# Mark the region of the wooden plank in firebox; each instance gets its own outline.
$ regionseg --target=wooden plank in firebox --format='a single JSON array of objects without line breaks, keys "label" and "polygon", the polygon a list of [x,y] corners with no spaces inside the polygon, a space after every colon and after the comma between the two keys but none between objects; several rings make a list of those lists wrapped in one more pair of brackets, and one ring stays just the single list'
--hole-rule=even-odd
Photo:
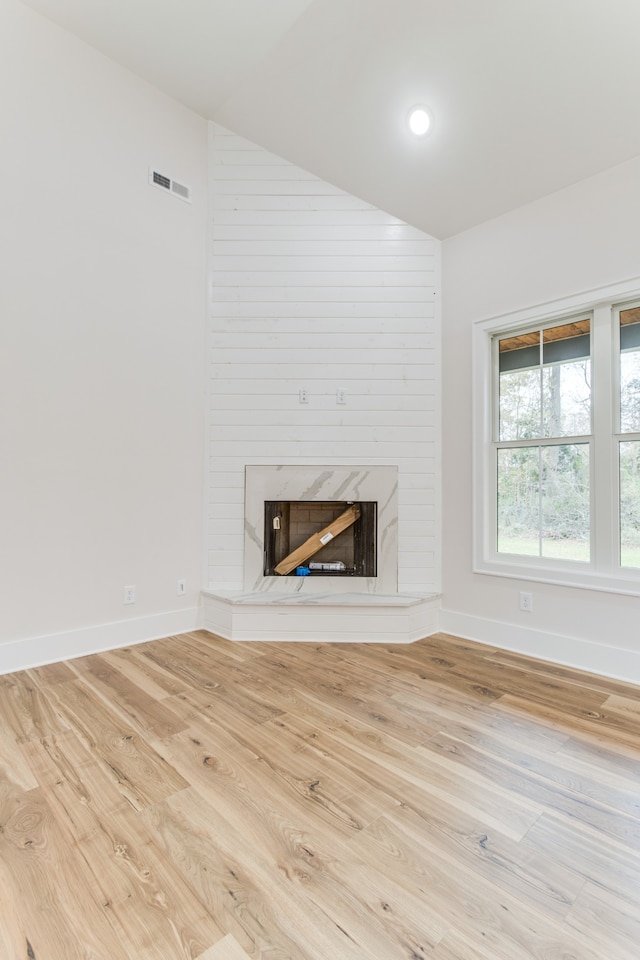
[{"label": "wooden plank in firebox", "polygon": [[289,554],[273,568],[278,575],[286,575],[320,550],[333,539],[358,520],[360,516],[360,507],[355,503],[346,510],[330,524],[311,536],[301,545]]}]

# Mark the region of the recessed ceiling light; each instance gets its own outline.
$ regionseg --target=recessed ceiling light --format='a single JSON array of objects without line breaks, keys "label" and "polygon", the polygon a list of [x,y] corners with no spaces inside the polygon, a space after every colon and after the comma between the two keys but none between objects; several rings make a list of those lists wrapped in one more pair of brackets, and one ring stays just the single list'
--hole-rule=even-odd
[{"label": "recessed ceiling light", "polygon": [[430,112],[423,106],[415,106],[409,111],[408,120],[409,128],[414,135],[420,137],[425,136],[429,131],[432,125],[432,120]]}]

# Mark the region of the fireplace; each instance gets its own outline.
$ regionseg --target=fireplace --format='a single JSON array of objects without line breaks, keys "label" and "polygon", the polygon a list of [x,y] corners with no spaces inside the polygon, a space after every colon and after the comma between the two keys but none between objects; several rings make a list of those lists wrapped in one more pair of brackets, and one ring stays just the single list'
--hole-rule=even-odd
[{"label": "fireplace", "polygon": [[[398,498],[397,467],[389,465],[337,465],[287,464],[279,465],[245,465],[243,588],[221,586],[203,592],[203,623],[213,633],[233,640],[407,643],[435,632],[438,627],[439,595],[398,591]],[[375,561],[362,560],[359,542],[364,537],[375,546]],[[296,550],[311,539],[313,551],[301,565]],[[289,529],[285,540],[284,525],[287,512]],[[309,573],[298,573],[298,566],[305,566]],[[283,573],[275,570],[284,561]],[[308,543],[301,552],[307,555]],[[330,569],[334,564],[345,569]]]},{"label": "fireplace", "polygon": [[[264,575],[331,577],[375,577],[377,569],[377,501],[293,501],[269,500],[264,503]],[[299,554],[299,562],[287,563],[287,558]]]},{"label": "fireplace", "polygon": [[[244,591],[250,592],[336,592],[397,593],[397,467],[384,465],[246,465],[245,473]],[[292,566],[285,562],[308,541],[313,540],[311,552]]]}]

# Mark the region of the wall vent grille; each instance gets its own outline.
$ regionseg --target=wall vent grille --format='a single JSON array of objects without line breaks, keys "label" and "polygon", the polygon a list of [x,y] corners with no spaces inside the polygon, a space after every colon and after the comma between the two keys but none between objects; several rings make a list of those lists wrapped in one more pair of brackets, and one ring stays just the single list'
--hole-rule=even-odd
[{"label": "wall vent grille", "polygon": [[182,200],[187,202],[191,202],[191,188],[160,172],[156,169],[150,167],[149,176],[149,183],[172,194]]}]

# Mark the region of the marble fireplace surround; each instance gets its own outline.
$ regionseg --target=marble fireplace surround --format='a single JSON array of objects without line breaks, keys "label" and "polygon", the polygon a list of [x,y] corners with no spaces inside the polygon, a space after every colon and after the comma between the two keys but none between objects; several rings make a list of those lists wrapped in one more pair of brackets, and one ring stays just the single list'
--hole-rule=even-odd
[{"label": "marble fireplace surround", "polygon": [[[346,642],[409,643],[438,631],[440,596],[436,594],[398,592],[398,528],[397,467],[384,465],[247,465],[245,469],[244,589],[212,588],[202,591],[202,622],[205,629],[226,639],[243,641]],[[295,501],[377,501],[377,577],[283,577],[263,575],[264,527],[264,503],[272,500]]]},{"label": "marble fireplace surround", "polygon": [[[244,591],[248,593],[285,593],[292,594],[363,593],[396,594],[398,587],[398,536],[397,467],[384,465],[363,466],[299,465],[245,465]],[[317,502],[328,501],[377,501],[377,576],[336,578],[263,576],[264,535],[264,503],[272,500]]]}]

